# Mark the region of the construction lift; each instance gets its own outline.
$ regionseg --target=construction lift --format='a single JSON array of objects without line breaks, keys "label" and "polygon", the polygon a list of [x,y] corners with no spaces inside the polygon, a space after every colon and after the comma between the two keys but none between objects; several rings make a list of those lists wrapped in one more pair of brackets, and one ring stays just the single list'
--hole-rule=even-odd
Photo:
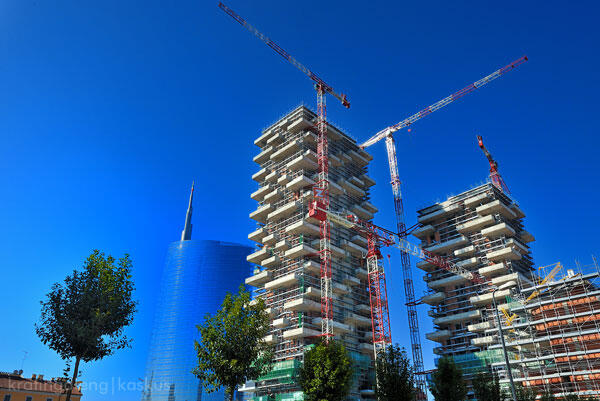
[{"label": "construction lift", "polygon": [[[401,190],[401,182],[399,177],[395,143],[393,134],[398,131],[409,126],[415,122],[437,110],[442,108],[492,81],[528,60],[525,55],[510,64],[475,82],[392,126],[385,128],[359,146],[363,149],[373,145],[385,138],[395,208],[397,228],[397,233],[405,233],[405,218]],[[401,252],[401,260],[411,343],[413,362],[416,373],[424,372],[424,367],[416,306],[419,302],[415,299],[410,260],[406,252]],[[416,374],[416,385],[420,390],[418,397],[426,399],[427,387],[424,374]]]},{"label": "construction lift", "polygon": [[[316,126],[318,134],[317,152],[319,171],[318,179],[313,189],[314,197],[324,210],[329,210],[330,198],[329,194],[328,159],[328,148],[326,112],[326,102],[325,95],[330,94],[340,101],[344,107],[349,108],[350,104],[346,96],[342,93],[338,93],[329,85],[313,72],[298,61],[282,48],[247,22],[223,3],[219,2],[217,6],[270,47],[276,52],[305,74],[313,81],[317,96],[317,121]],[[320,252],[321,306],[321,315],[322,335],[326,341],[333,337],[333,313],[332,290],[331,252],[330,233],[330,221],[326,219],[320,222]]]}]

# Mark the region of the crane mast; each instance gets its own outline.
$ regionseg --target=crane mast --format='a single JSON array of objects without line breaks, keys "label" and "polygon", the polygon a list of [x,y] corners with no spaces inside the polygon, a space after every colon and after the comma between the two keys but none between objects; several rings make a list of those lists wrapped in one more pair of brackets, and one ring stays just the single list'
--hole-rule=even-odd
[{"label": "crane mast", "polygon": [[[317,75],[298,61],[282,48],[223,3],[219,2],[218,7],[271,48],[306,75],[313,81],[317,96],[317,117],[316,128],[318,133],[317,152],[319,170],[318,179],[313,188],[314,196],[320,207],[327,211],[330,205],[328,162],[329,150],[327,132],[326,94],[330,94],[339,100],[345,108],[349,108],[350,104],[345,94],[337,92]],[[330,220],[325,219],[320,222],[320,247],[319,254],[320,258],[321,314],[322,335],[326,341],[333,337],[333,312],[332,289],[331,246]]]},{"label": "crane mast", "polygon": [[[398,233],[405,233],[405,219],[398,168],[395,142],[393,136],[395,132],[410,125],[433,112],[442,108],[492,81],[528,60],[526,55],[475,82],[394,125],[380,131],[359,146],[363,149],[373,145],[381,140],[385,139],[392,188],[394,200],[394,206]],[[416,305],[410,260],[407,252],[401,248],[401,261],[411,344],[413,362],[416,372],[423,372],[424,368]],[[416,384],[420,391],[416,394],[419,399],[427,399],[427,387],[424,374],[415,376]],[[474,281],[483,281],[478,277]]]},{"label": "crane mast", "polygon": [[496,160],[492,156],[483,143],[482,135],[477,137],[479,147],[481,148],[488,161],[490,165],[490,179],[493,185],[502,192],[510,194],[510,192],[505,182],[501,176],[498,171],[498,164]]}]

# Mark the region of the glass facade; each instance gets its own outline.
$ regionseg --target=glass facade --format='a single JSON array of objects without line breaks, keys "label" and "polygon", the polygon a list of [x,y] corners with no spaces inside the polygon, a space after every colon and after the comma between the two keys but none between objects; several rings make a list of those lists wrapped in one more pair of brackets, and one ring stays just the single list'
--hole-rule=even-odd
[{"label": "glass facade", "polygon": [[196,325],[202,322],[207,313],[214,313],[219,306],[227,292],[235,292],[239,286],[250,273],[250,267],[245,257],[252,252],[252,248],[238,244],[208,240],[187,240],[170,243],[162,279],[160,294],[157,298],[157,307],[145,375],[146,388],[142,395],[142,401],[224,401],[224,390],[209,394],[205,393],[199,381],[191,372],[197,363],[194,342],[198,337]]}]

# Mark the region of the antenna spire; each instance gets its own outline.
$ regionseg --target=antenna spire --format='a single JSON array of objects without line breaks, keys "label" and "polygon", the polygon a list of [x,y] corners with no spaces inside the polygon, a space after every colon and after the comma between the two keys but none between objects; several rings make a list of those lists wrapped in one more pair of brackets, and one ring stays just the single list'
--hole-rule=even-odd
[{"label": "antenna spire", "polygon": [[191,240],[192,226],[191,220],[192,216],[192,212],[193,208],[192,207],[194,187],[194,183],[193,181],[190,194],[188,207],[186,215],[184,228],[182,232],[181,239],[181,241],[190,240]]}]

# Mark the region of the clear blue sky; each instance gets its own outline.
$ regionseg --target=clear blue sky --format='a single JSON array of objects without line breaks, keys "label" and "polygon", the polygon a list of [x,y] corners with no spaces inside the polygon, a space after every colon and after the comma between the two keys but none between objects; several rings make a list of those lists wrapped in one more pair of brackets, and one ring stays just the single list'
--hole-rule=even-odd
[{"label": "clear blue sky", "polygon": [[[135,340],[133,348],[82,368],[85,381],[135,381],[142,376],[159,277],[168,243],[177,239],[183,224],[190,182],[197,181],[194,223],[194,237],[244,242],[254,223],[247,216],[256,206],[249,196],[256,186],[249,176],[257,170],[251,159],[259,150],[251,143],[262,129],[302,102],[314,107],[315,99],[309,80],[216,8],[216,1],[81,1],[5,0],[0,3],[0,200],[0,243],[2,324],[0,332],[0,370],[20,369],[23,349],[29,352],[24,371],[60,376],[64,363],[36,339],[33,326],[39,315],[39,302],[50,287],[79,265],[94,247],[116,255],[129,252],[134,260],[139,312],[129,333]],[[228,4],[337,88],[348,95],[353,107],[348,111],[330,99],[329,118],[360,141],[526,53],[530,61],[479,91],[417,123],[411,133],[399,132],[397,143],[409,226],[415,222],[415,209],[483,182],[489,166],[477,146],[474,135],[481,134],[499,163],[501,173],[526,213],[527,229],[537,237],[532,253],[537,264],[587,262],[599,251],[596,227],[600,227],[597,151],[599,144],[597,123],[600,59],[597,2],[446,1],[369,3],[361,1],[299,2],[231,0]],[[384,145],[372,147],[371,175],[378,183],[373,192],[373,201],[380,209],[375,222],[392,228],[394,219]],[[408,347],[400,272],[396,266],[389,274],[394,339]],[[104,396],[88,390],[86,400],[139,400],[139,393],[130,390]],[[424,339],[426,368],[432,368],[432,343]],[[423,308],[420,312],[422,337],[432,328]],[[424,289],[415,270],[418,295]]]}]

